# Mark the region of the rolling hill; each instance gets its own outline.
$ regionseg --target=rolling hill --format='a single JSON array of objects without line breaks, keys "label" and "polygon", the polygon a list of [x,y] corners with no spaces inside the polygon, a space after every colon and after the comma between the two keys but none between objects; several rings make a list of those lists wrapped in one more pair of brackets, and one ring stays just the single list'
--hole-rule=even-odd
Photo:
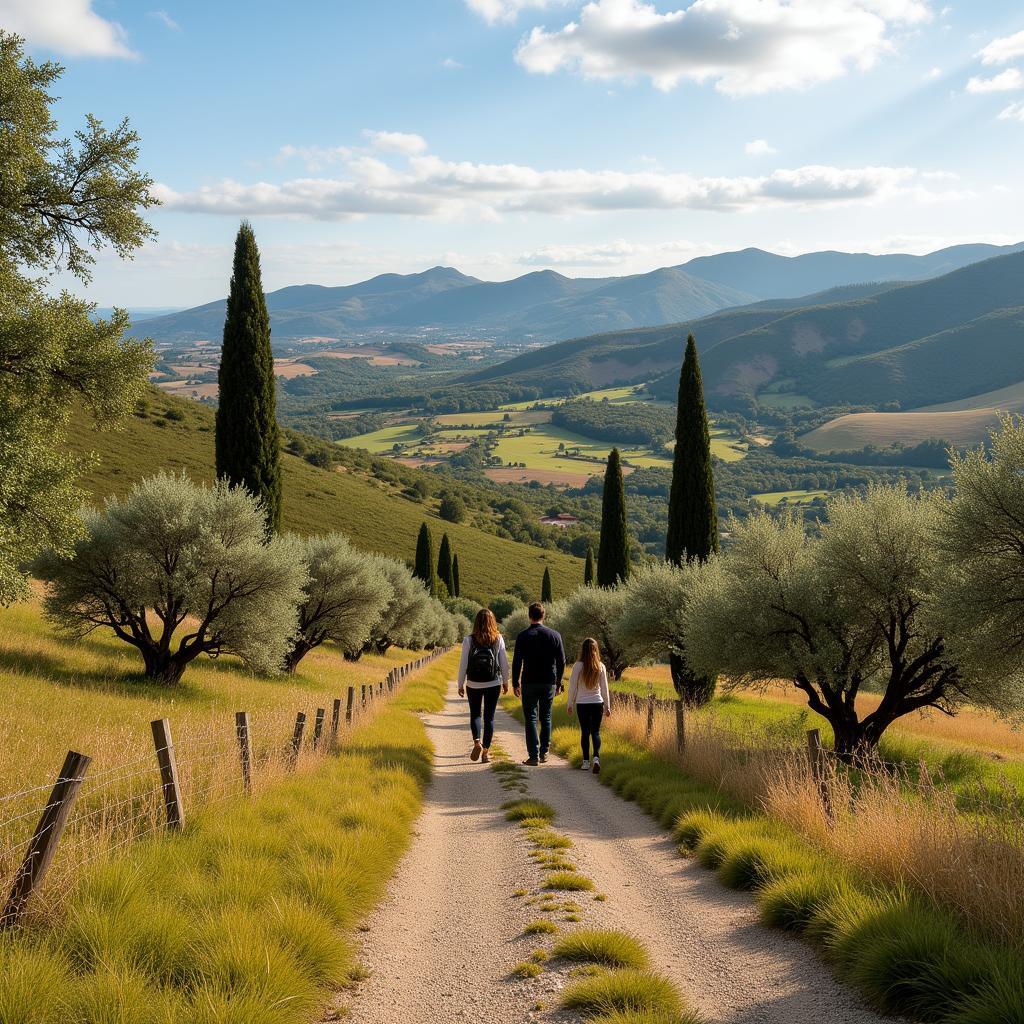
[{"label": "rolling hill", "polygon": [[[463,593],[485,599],[518,582],[532,591],[539,588],[544,569],[549,567],[556,593],[567,593],[582,581],[583,563],[570,556],[500,538],[468,524],[450,524],[437,518],[436,503],[420,504],[402,496],[398,490],[358,473],[322,470],[293,455],[284,454],[284,528],[303,534],[341,531],[361,548],[411,560],[421,522],[426,518],[438,543],[442,532],[447,532],[459,555]],[[83,479],[83,486],[96,500],[126,492],[135,481],[159,471],[184,472],[197,481],[213,480],[213,411],[205,406],[153,392],[144,418],[130,417],[121,430],[100,432],[76,423],[70,434],[72,453],[80,455],[95,451],[98,461]],[[162,414],[168,409],[181,419],[169,419]]]},{"label": "rolling hill", "polygon": [[[451,268],[437,267],[414,275],[385,274],[350,286],[295,285],[267,294],[275,340],[293,340],[308,337],[355,338],[388,332],[418,338],[425,332],[448,337],[480,336],[497,340],[564,340],[601,331],[622,330],[690,320],[753,301],[803,295],[846,287],[877,289],[879,283],[928,278],[1005,251],[998,246],[957,246],[924,256],[856,254],[825,252],[786,257],[754,249],[695,259],[682,265],[624,277],[570,278],[550,270],[536,271],[505,282],[484,282]],[[218,338],[222,329],[225,301],[219,301],[139,322],[133,331],[163,344]]]}]

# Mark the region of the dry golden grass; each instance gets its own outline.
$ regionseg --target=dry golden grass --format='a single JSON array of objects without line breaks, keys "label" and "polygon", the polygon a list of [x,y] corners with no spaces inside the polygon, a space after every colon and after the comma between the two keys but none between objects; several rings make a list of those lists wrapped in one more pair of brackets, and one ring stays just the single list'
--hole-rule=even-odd
[{"label": "dry golden grass", "polygon": [[[330,746],[323,741],[315,752],[311,744],[317,708],[325,708],[324,741],[329,733],[334,698],[342,698],[340,744],[345,745],[344,703],[349,685],[356,688],[357,721],[362,684],[378,684],[392,667],[412,659],[412,653],[398,650],[347,664],[334,650],[321,649],[306,656],[296,676],[267,679],[249,674],[235,658],[195,661],[178,687],[159,687],[140,678],[141,661],[132,648],[112,638],[97,636],[75,641],[57,636],[42,617],[37,601],[5,609],[0,617],[0,682],[5,702],[0,731],[0,886],[5,886],[17,868],[67,751],[72,748],[92,758],[54,865],[48,890],[59,895],[80,866],[161,827],[164,814],[150,721],[162,717],[170,720],[185,813],[238,795],[242,784],[234,714],[240,710],[250,711],[254,789],[263,790],[290,772],[291,742],[298,711],[306,712],[306,729],[295,772],[313,768]],[[369,707],[387,700],[377,696]]]},{"label": "dry golden grass", "polygon": [[661,759],[788,824],[811,841],[864,872],[892,883],[908,885],[960,914],[964,920],[1003,941],[1024,947],[1024,800],[1009,783],[1000,791],[978,789],[973,796],[936,783],[926,774],[893,773],[880,766],[865,766],[851,773],[847,768],[826,767],[827,808],[806,757],[790,745],[770,745],[767,732],[742,732],[741,728],[705,715],[688,716],[684,752],[677,750],[675,714],[656,710],[652,733],[648,739],[646,708],[636,709],[626,700],[619,700],[609,724],[617,733]]}]

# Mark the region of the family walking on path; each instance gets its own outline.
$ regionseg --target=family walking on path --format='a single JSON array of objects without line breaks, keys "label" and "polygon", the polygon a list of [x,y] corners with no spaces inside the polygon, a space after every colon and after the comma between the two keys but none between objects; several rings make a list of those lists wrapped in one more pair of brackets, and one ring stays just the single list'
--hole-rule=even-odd
[{"label": "family walking on path", "polygon": [[[516,696],[521,698],[524,716],[527,757],[522,763],[532,767],[546,762],[551,736],[554,697],[561,692],[566,663],[562,637],[544,624],[544,607],[536,602],[528,608],[530,623],[515,639],[513,662],[510,669],[504,641],[493,613],[485,607],[477,613],[472,631],[463,641],[458,677],[458,695],[468,697],[473,747],[470,756],[473,761],[487,762],[494,729],[494,716],[500,694],[507,693],[510,681]],[[601,722],[612,713],[606,668],[601,661],[599,646],[593,638],[584,639],[579,657],[570,674],[567,711],[571,714],[575,711],[581,729],[582,769],[600,772]]]}]

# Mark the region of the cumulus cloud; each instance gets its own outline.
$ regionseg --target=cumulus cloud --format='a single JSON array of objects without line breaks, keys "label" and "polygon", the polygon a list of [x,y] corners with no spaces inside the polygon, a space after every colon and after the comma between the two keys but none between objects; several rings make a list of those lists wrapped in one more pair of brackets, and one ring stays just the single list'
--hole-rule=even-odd
[{"label": "cumulus cloud", "polygon": [[689,242],[671,242],[652,244],[640,244],[618,240],[609,243],[590,245],[547,245],[522,254],[515,258],[515,262],[523,266],[603,267],[620,266],[638,261],[655,265],[679,262],[710,251],[707,246],[699,246]]},{"label": "cumulus cloud", "polygon": [[495,219],[510,213],[566,214],[580,212],[645,210],[743,210],[766,206],[806,206],[880,201],[900,193],[924,200],[952,198],[951,193],[930,193],[925,178],[913,168],[876,166],[849,168],[813,165],[755,176],[699,177],[653,169],[635,172],[579,169],[539,169],[524,165],[450,161],[429,153],[412,154],[389,163],[365,151],[338,149],[343,174],[335,177],[304,177],[278,182],[244,183],[230,179],[186,193],[161,184],[158,196],[169,209],[191,212],[281,216],[331,220],[382,214],[453,219]]},{"label": "cumulus cloud", "polygon": [[757,139],[746,143],[744,150],[747,155],[756,156],[777,154],[778,150],[770,145],[765,139]]},{"label": "cumulus cloud", "polygon": [[1001,120],[1012,120],[1024,123],[1024,101],[1010,104],[1001,111],[997,117]]},{"label": "cumulus cloud", "polygon": [[455,70],[461,69],[465,66],[453,57],[446,57],[440,62],[442,67],[446,69]]},{"label": "cumulus cloud", "polygon": [[980,51],[978,55],[984,65],[988,65],[1005,63],[1024,56],[1024,30],[1010,36],[996,38]]},{"label": "cumulus cloud", "polygon": [[425,152],[428,147],[425,139],[420,134],[384,131],[364,130],[363,134],[372,144],[376,148],[386,152],[413,155]]},{"label": "cumulus cloud", "polygon": [[30,44],[71,56],[133,58],[137,56],[129,47],[124,29],[117,23],[103,18],[92,9],[92,0],[0,0],[0,22],[6,30],[24,37]]},{"label": "cumulus cloud", "polygon": [[566,4],[572,0],[466,0],[468,8],[491,24],[512,21],[525,9],[542,9],[550,6]]},{"label": "cumulus cloud", "polygon": [[970,78],[966,87],[968,93],[979,94],[993,92],[1013,91],[1024,88],[1024,76],[1018,68],[1009,68],[989,78],[979,77]]},{"label": "cumulus cloud", "polygon": [[893,31],[926,21],[932,16],[928,0],[695,0],[689,7],[660,13],[654,5],[643,0],[593,0],[583,8],[578,19],[554,31],[536,26],[519,46],[515,57],[527,71],[550,74],[559,70],[579,71],[583,76],[603,79],[649,77],[657,89],[670,90],[683,80],[714,83],[719,92],[739,96],[808,86],[844,75],[850,67],[867,69],[894,46]]},{"label": "cumulus cloud", "polygon": [[327,147],[314,145],[306,146],[296,146],[289,143],[280,148],[277,155],[277,161],[286,161],[294,159],[299,159],[304,163],[308,171],[315,173],[322,170],[331,165],[350,158],[352,154],[351,148],[343,146]]}]

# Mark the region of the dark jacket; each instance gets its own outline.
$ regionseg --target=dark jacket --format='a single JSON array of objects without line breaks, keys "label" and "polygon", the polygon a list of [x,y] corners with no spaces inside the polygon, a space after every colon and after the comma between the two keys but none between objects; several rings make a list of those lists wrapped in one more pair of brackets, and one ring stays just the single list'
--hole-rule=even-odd
[{"label": "dark jacket", "polygon": [[560,686],[565,668],[565,656],[561,634],[540,623],[533,623],[518,635],[515,642],[512,674],[513,686]]}]

